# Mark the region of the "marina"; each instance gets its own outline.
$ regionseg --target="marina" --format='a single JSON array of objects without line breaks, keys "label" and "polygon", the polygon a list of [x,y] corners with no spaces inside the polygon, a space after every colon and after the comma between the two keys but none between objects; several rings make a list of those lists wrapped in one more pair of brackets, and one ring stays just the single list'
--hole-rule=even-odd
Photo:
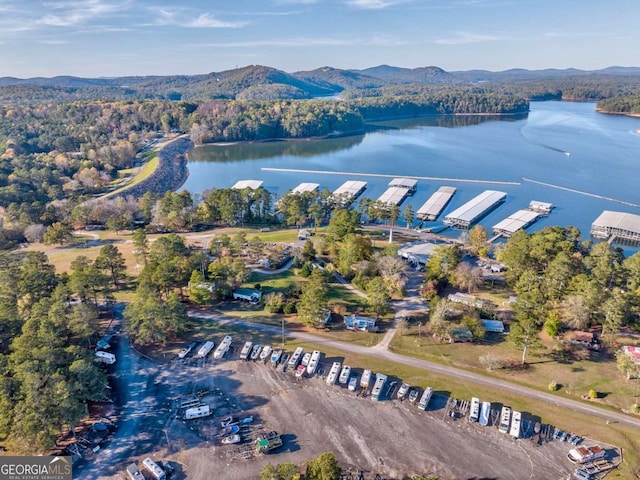
[{"label": "marina", "polygon": [[490,190],[485,191],[460,207],[456,209],[445,217],[444,224],[461,229],[469,229],[471,225],[481,219],[505,200],[507,196],[505,192]]},{"label": "marina", "polygon": [[623,240],[627,240],[636,242],[640,240],[640,215],[636,215],[628,213],[611,211],[603,211],[599,217],[593,223],[591,229],[591,235],[596,238],[613,241],[618,239]]},{"label": "marina", "polygon": [[390,206],[395,206],[399,205],[408,197],[410,193],[409,189],[402,187],[390,187],[378,198],[378,202],[384,203]]},{"label": "marina", "polygon": [[504,237],[510,237],[517,231],[525,228],[531,225],[540,217],[539,213],[526,209],[524,210],[519,210],[497,224],[493,226],[493,231],[494,235],[500,235]]},{"label": "marina", "polygon": [[363,193],[367,186],[367,182],[350,180],[344,183],[331,194],[331,200],[342,206],[348,205],[354,201]]},{"label": "marina", "polygon": [[435,221],[450,201],[456,192],[456,187],[442,186],[416,211],[416,219],[424,221]]},{"label": "marina", "polygon": [[264,181],[258,180],[239,180],[230,188],[235,189],[242,189],[249,188],[253,190],[256,190],[262,186],[263,182]]}]

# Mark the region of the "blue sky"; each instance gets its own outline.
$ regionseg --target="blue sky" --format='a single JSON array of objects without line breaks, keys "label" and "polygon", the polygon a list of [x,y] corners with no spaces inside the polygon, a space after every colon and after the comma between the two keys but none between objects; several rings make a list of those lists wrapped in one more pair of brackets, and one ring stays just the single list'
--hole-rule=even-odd
[{"label": "blue sky", "polygon": [[613,65],[640,66],[637,48],[640,43],[640,0],[238,0],[0,0],[0,75],[21,77],[67,75],[94,77],[105,76],[191,74],[219,71],[252,64],[267,65],[287,71],[309,70],[327,65],[339,68],[363,68],[384,64],[413,68],[432,64],[448,71],[474,69],[502,70],[510,68],[568,68],[595,69]]}]

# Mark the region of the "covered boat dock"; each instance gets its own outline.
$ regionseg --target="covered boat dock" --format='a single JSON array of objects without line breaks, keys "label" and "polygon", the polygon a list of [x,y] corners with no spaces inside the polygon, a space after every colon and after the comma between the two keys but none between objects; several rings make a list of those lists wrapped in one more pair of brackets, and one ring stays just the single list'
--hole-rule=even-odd
[{"label": "covered boat dock", "polygon": [[466,229],[470,228],[472,224],[482,218],[506,199],[507,194],[504,192],[491,190],[487,190],[482,193],[452,212],[444,218],[444,224],[457,228]]},{"label": "covered boat dock", "polygon": [[493,226],[493,231],[494,235],[500,235],[506,237],[510,237],[518,230],[523,229],[532,224],[540,217],[539,213],[527,209],[525,210],[519,210],[497,224]]},{"label": "covered boat dock", "polygon": [[628,213],[611,211],[603,211],[601,215],[593,222],[591,229],[591,235],[596,238],[605,239],[612,241],[616,239],[628,240],[635,242],[640,242],[640,216]]},{"label": "covered boat dock", "polygon": [[296,186],[292,191],[292,193],[297,193],[299,194],[307,192],[313,192],[319,189],[319,184],[315,183],[304,182]]},{"label": "covered boat dock", "polygon": [[442,186],[420,207],[416,213],[416,218],[423,221],[432,221],[436,220],[456,192],[456,187]]},{"label": "covered boat dock", "polygon": [[344,206],[349,204],[358,198],[363,193],[367,186],[367,182],[350,180],[344,183],[332,193],[331,200]]},{"label": "covered boat dock", "polygon": [[231,188],[234,189],[242,189],[249,188],[253,190],[256,190],[262,186],[263,182],[264,181],[256,180],[240,180],[235,183]]}]

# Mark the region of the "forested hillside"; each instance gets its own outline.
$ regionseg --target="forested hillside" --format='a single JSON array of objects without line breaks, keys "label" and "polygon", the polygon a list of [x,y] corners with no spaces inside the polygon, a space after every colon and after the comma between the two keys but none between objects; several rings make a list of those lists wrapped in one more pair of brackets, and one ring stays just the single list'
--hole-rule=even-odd
[{"label": "forested hillside", "polygon": [[627,97],[618,97],[605,99],[598,102],[595,109],[604,113],[614,113],[638,116],[640,116],[640,96],[629,96]]}]

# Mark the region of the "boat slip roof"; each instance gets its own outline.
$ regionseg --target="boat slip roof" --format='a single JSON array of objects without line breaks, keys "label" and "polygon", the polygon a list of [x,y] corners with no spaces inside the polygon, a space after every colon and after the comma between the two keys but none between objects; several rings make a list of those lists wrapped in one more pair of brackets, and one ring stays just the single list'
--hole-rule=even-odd
[{"label": "boat slip roof", "polygon": [[491,208],[497,203],[501,201],[506,197],[506,192],[487,190],[455,210],[445,217],[445,223],[456,223],[457,221],[462,222],[471,223],[479,217],[483,215],[487,210]]},{"label": "boat slip roof", "polygon": [[603,211],[601,215],[593,222],[592,228],[605,228],[621,230],[636,233],[640,233],[640,216],[628,213],[609,211]]},{"label": "boat slip roof", "polygon": [[413,189],[417,186],[418,181],[414,179],[404,178],[395,178],[388,183],[389,187],[403,187],[409,189]]},{"label": "boat slip roof", "polygon": [[409,189],[404,187],[389,187],[378,199],[378,201],[392,205],[396,205],[400,204],[409,193]]},{"label": "boat slip roof", "polygon": [[237,182],[230,188],[235,189],[239,189],[250,188],[254,190],[260,188],[263,183],[263,181],[257,180],[241,180]]},{"label": "boat slip roof", "polygon": [[337,189],[333,192],[333,196],[347,195],[352,196],[356,195],[362,191],[366,186],[368,182],[360,181],[346,181]]},{"label": "boat slip roof", "polygon": [[495,233],[502,233],[510,235],[534,222],[539,217],[539,213],[529,210],[519,210],[492,227]]},{"label": "boat slip roof", "polygon": [[416,213],[417,218],[424,217],[437,218],[447,204],[455,193],[456,187],[444,186],[438,189],[418,210]]},{"label": "boat slip roof", "polygon": [[306,182],[300,184],[292,190],[293,193],[297,193],[312,192],[318,189],[319,188],[319,184],[315,183],[306,183]]}]

